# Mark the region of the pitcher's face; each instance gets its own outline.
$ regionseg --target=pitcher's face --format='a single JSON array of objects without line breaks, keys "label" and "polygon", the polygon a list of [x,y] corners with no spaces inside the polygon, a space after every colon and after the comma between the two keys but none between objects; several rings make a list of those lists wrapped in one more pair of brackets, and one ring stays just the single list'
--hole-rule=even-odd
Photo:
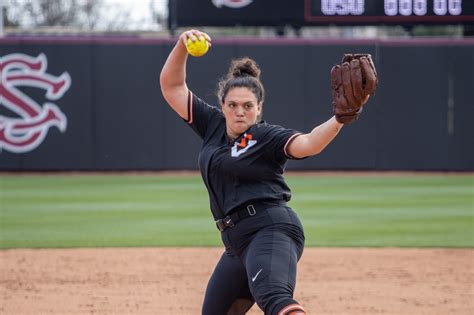
[{"label": "pitcher's face", "polygon": [[222,111],[226,120],[227,133],[230,138],[235,139],[247,130],[251,126],[255,124],[262,110],[262,103],[258,103],[257,99],[252,91],[245,87],[237,87],[228,91],[223,104],[222,105]]}]

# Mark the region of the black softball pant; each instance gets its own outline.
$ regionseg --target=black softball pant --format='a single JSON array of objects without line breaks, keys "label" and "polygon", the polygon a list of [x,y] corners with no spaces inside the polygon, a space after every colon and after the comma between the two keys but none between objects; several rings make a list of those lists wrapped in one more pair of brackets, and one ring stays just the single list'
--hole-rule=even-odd
[{"label": "black softball pant", "polygon": [[298,303],[292,299],[295,287],[297,263],[302,254],[304,245],[304,236],[301,224],[295,213],[288,207],[271,208],[255,217],[242,220],[234,227],[223,232],[222,236],[226,249],[219,261],[210,279],[207,287],[202,310],[202,315],[230,315],[245,314],[255,302],[267,315],[273,315],[288,305]]}]

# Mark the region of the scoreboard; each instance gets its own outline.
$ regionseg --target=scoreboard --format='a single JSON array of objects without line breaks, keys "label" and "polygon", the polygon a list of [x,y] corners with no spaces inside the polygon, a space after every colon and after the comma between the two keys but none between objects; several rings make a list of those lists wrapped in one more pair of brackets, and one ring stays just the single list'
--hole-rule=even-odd
[{"label": "scoreboard", "polygon": [[474,24],[474,0],[192,0],[169,0],[169,25],[171,29],[182,26],[278,26],[291,25],[296,27],[316,25],[366,25],[393,24],[404,25],[427,24]]},{"label": "scoreboard", "polygon": [[305,0],[305,20],[307,24],[325,24],[329,23],[340,24],[375,24],[379,23],[388,24],[421,24],[425,23],[436,24],[449,24],[474,23],[474,0]]}]

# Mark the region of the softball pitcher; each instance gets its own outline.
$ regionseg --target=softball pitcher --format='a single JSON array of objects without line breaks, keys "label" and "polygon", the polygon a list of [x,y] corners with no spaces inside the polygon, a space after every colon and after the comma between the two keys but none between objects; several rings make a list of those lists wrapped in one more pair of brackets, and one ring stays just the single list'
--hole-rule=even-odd
[{"label": "softball pitcher", "polygon": [[209,193],[210,207],[225,248],[208,283],[202,309],[203,315],[245,314],[255,302],[267,315],[288,315],[307,314],[304,309],[292,296],[295,288],[297,263],[303,253],[304,241],[303,227],[297,215],[287,204],[291,197],[291,192],[284,179],[283,174],[288,159],[300,159],[318,154],[336,137],[343,125],[354,121],[377,84],[375,69],[368,55],[347,55],[342,65],[334,67],[331,73],[332,80],[334,117],[305,134],[294,130],[271,124],[261,120],[265,93],[260,78],[260,70],[255,61],[246,57],[232,62],[226,79],[220,81],[218,92],[219,107],[210,106],[189,90],[186,81],[187,41],[205,37],[210,45],[212,39],[205,33],[195,30],[183,32],[162,69],[160,80],[163,96],[176,113],[202,138],[203,142],[199,157],[199,165],[203,180]]}]

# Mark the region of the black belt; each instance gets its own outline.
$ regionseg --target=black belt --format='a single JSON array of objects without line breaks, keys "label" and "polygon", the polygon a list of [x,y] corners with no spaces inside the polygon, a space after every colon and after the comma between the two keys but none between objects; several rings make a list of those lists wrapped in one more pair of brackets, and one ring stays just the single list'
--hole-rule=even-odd
[{"label": "black belt", "polygon": [[253,216],[257,214],[257,212],[263,211],[269,207],[267,206],[278,205],[287,205],[286,201],[280,200],[269,200],[267,201],[258,201],[248,205],[239,210],[234,212],[223,218],[216,221],[215,222],[218,229],[221,232],[227,229],[227,228],[234,227],[236,223],[245,218]]}]

